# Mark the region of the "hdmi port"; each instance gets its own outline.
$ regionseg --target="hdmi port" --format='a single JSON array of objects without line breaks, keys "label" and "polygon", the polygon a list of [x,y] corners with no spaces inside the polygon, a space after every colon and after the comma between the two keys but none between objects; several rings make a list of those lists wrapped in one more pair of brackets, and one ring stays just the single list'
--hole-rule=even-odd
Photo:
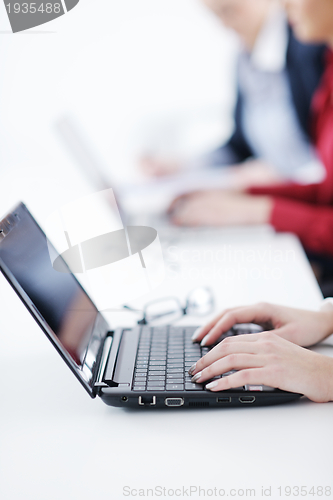
[{"label": "hdmi port", "polygon": [[183,405],[184,403],[184,399],[182,398],[166,398],[165,401],[165,405],[169,407],[178,407]]},{"label": "hdmi port", "polygon": [[239,401],[244,404],[254,403],[256,398],[254,397],[256,396],[241,396],[243,397],[239,397]]}]

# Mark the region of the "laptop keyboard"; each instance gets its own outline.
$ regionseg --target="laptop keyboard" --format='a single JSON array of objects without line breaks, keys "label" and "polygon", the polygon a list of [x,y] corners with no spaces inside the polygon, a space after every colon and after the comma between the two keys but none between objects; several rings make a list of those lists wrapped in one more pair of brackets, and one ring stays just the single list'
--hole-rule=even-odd
[{"label": "laptop keyboard", "polygon": [[[171,326],[153,327],[145,326],[141,329],[132,387],[133,391],[199,391],[204,390],[204,385],[191,383],[191,377],[188,373],[189,368],[208,352],[212,347],[202,347],[197,343],[193,343],[191,338],[197,327],[177,327]],[[229,336],[256,333],[263,331],[260,326],[252,324],[233,325],[235,326],[220,338]],[[249,391],[272,391],[272,387],[260,386],[249,386],[239,387],[234,389]],[[236,371],[232,370],[212,379],[228,376]]]},{"label": "laptop keyboard", "polygon": [[175,327],[171,326],[155,327],[144,326],[142,329],[139,342],[132,389],[135,391],[192,391],[204,390],[203,385],[192,383],[188,371],[191,366],[211,349],[208,347],[202,347],[198,344],[193,344],[191,338],[196,328],[190,327]]}]

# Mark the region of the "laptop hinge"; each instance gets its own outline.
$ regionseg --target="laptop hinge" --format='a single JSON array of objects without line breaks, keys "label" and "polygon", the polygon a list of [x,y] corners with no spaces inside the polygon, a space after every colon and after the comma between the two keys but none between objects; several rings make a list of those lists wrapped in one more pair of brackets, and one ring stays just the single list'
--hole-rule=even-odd
[{"label": "laptop hinge", "polygon": [[94,384],[94,388],[116,387],[118,386],[118,384],[112,381],[108,381],[107,383],[103,381],[103,377],[108,359],[112,344],[113,340],[113,336],[107,336],[104,343],[102,355],[101,360],[99,366],[96,382]]}]

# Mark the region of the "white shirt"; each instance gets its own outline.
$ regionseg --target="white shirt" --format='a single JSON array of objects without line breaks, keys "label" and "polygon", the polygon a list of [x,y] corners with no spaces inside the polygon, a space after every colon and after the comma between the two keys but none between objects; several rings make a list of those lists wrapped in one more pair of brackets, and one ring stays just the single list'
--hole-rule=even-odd
[{"label": "white shirt", "polygon": [[240,88],[244,103],[242,121],[244,135],[255,155],[273,165],[283,177],[303,183],[321,182],[325,176],[325,170],[300,126],[294,105],[286,71],[286,58],[288,42],[288,27],[284,12],[279,8],[274,7],[267,21],[259,34],[251,55],[244,49],[240,55],[238,68]]}]

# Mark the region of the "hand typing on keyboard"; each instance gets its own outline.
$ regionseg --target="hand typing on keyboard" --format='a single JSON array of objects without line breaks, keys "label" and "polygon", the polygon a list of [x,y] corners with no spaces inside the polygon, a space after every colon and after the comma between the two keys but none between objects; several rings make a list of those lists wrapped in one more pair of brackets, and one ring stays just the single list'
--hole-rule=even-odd
[{"label": "hand typing on keyboard", "polygon": [[[189,372],[192,377],[192,382],[202,384],[228,372],[235,371],[227,376],[222,377],[207,384],[205,388],[215,392],[248,385],[265,385],[288,391],[300,393],[317,402],[333,401],[333,359],[305,349],[300,346],[310,346],[329,336],[333,331],[333,309],[317,312],[295,309],[263,303],[258,305],[230,309],[225,311],[205,326],[196,331],[191,339],[195,342],[201,341],[201,346],[213,345],[222,335],[228,335],[190,368]],[[264,330],[269,327],[272,331],[263,331],[249,335],[231,335],[230,330],[236,323],[258,323]]]}]

